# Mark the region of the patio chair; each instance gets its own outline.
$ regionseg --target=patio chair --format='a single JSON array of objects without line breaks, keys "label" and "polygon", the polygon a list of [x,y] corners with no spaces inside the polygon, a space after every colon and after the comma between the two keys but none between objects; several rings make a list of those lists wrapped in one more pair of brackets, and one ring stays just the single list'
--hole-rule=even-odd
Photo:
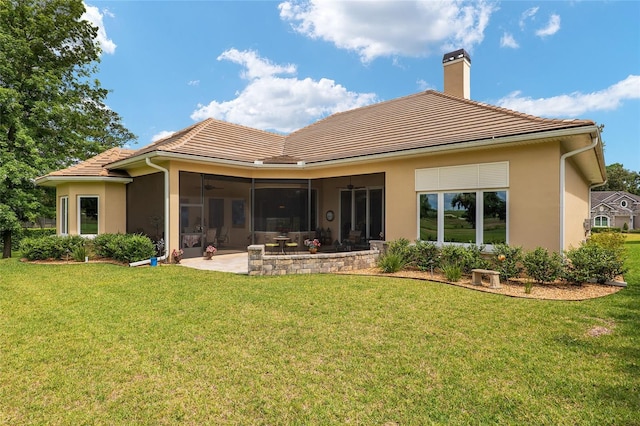
[{"label": "patio chair", "polygon": [[218,237],[218,243],[220,244],[225,243],[229,243],[230,241],[230,239],[228,233],[228,227],[226,226],[222,226],[221,229],[220,234]]},{"label": "patio chair", "polygon": [[216,239],[217,232],[217,228],[211,228],[206,231],[206,237],[205,246],[211,245],[216,246],[217,246],[217,237]]},{"label": "patio chair", "polygon": [[278,249],[279,249],[279,243],[275,242],[272,238],[268,237],[265,237],[265,250],[270,252],[272,254],[276,254]]},{"label": "patio chair", "polygon": [[286,252],[293,251],[297,251],[298,243],[299,242],[296,241],[292,242],[286,242],[285,245]]}]

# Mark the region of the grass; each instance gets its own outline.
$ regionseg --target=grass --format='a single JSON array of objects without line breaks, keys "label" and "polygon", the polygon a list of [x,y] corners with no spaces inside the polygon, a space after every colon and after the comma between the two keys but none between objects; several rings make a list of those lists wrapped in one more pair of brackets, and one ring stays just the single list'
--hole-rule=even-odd
[{"label": "grass", "polygon": [[[193,270],[177,266],[132,269],[112,265],[80,264],[58,266],[23,264],[14,259],[0,260],[0,424],[405,424],[640,424],[640,238],[628,242],[631,271],[626,278],[630,286],[614,295],[583,302],[558,302],[509,298],[446,285],[391,278],[323,275],[256,278]],[[590,338],[588,330],[603,326],[612,332]]]}]

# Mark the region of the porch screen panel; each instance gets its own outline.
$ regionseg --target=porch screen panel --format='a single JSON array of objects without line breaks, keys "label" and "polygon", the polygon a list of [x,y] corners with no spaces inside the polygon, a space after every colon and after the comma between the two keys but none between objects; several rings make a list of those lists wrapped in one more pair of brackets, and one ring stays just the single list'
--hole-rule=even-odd
[{"label": "porch screen panel", "polygon": [[373,189],[369,191],[370,201],[370,224],[369,237],[373,239],[383,239],[382,235],[384,234],[383,225],[383,212],[384,206],[383,193],[383,189]]}]

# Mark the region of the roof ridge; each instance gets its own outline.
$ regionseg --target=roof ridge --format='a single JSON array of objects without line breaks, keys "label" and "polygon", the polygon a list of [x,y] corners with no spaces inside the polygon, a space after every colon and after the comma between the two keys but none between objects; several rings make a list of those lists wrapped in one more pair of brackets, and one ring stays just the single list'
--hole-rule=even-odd
[{"label": "roof ridge", "polygon": [[[214,119],[208,118],[204,120],[186,128],[182,130],[182,135],[180,136],[174,141],[167,143],[165,147],[169,149],[176,148],[182,145],[190,140],[204,129]],[[174,135],[170,135],[169,138]]]}]

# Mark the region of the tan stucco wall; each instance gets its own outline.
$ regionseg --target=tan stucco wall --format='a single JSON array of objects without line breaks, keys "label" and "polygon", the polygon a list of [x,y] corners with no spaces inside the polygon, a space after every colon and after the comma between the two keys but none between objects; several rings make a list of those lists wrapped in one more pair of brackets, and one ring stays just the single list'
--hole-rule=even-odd
[{"label": "tan stucco wall", "polygon": [[[126,188],[124,184],[118,183],[92,182],[85,183],[74,183],[59,185],[56,190],[56,210],[58,215],[60,212],[60,197],[64,196],[68,196],[69,202],[69,214],[68,223],[70,235],[78,235],[79,231],[78,222],[78,196],[98,196],[98,233],[126,233]],[[57,232],[60,233],[61,220],[57,220]]]},{"label": "tan stucco wall", "polygon": [[577,247],[581,241],[585,240],[585,229],[584,224],[585,220],[589,220],[589,202],[590,192],[588,184],[579,172],[570,158],[566,163],[565,168],[565,233],[564,250],[569,249],[570,246]]},{"label": "tan stucco wall", "polygon": [[[417,195],[415,188],[415,169],[499,162],[509,162],[508,206],[508,243],[529,250],[539,246],[554,250],[560,249],[560,157],[562,153],[560,142],[547,142],[444,154],[432,153],[399,160],[394,159],[371,161],[364,164],[347,164],[321,168],[310,167],[288,170],[267,167],[243,168],[176,161],[159,163],[170,171],[170,214],[169,251],[179,247],[180,225],[179,171],[186,171],[259,179],[274,178],[323,179],[312,183],[321,192],[318,201],[318,226],[331,229],[333,240],[339,236],[339,189],[349,183],[349,176],[354,176],[351,183],[357,186],[385,186],[385,239],[390,240],[406,238],[412,241],[418,237]],[[71,233],[77,233],[77,195],[96,195],[100,197],[100,232],[124,232],[126,224],[126,184],[75,183],[58,185],[57,196],[69,195],[69,228]],[[565,201],[567,210],[565,225],[565,247],[578,244],[584,236],[583,221],[588,215],[588,185],[572,162],[567,161]],[[230,228],[232,241],[245,241],[249,235],[250,219],[243,228]],[[243,193],[232,191],[235,198],[244,196],[247,201],[246,217],[249,219],[250,191],[245,188]],[[326,210],[333,210],[336,218],[330,222],[325,219]],[[231,217],[231,203],[225,201],[225,217]],[[146,172],[158,172],[145,166]],[[369,175],[379,173],[376,177],[356,175]],[[225,198],[224,190],[219,196]]]},{"label": "tan stucco wall", "polygon": [[414,183],[416,169],[505,161],[509,161],[508,216],[508,243],[530,249],[540,246],[557,249],[559,243],[559,144],[548,143],[481,151],[471,151],[463,153],[427,156],[411,160],[387,162],[386,183],[386,240],[393,240],[403,237],[413,241],[418,237],[417,199]]}]

